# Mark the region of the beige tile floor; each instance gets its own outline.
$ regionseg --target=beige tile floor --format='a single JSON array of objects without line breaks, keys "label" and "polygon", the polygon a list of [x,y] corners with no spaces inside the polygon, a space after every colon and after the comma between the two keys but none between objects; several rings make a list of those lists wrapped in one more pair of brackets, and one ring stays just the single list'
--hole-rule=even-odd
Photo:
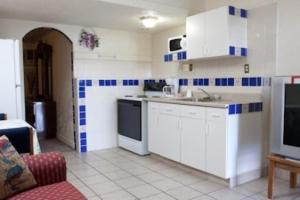
[{"label": "beige tile floor", "polygon": [[[230,189],[219,181],[203,173],[191,169],[165,159],[155,156],[138,156],[128,151],[118,148],[89,152],[85,154],[80,154],[75,152],[56,141],[51,140],[48,144],[42,144],[42,149],[48,151],[57,150],[63,151],[67,161],[68,175],[68,180],[86,196],[90,200],[177,200],[238,200],[242,199],[247,200],[262,200],[266,199],[266,178],[262,178],[258,180]],[[286,200],[300,200],[300,189],[299,185],[296,189],[289,189],[287,180],[277,179],[274,187],[275,199]]]}]

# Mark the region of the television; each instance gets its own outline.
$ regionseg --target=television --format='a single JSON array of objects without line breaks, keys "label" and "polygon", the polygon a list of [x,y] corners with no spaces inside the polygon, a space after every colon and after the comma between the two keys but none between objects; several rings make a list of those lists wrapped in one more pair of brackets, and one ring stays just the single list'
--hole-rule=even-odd
[{"label": "television", "polygon": [[300,84],[294,83],[291,77],[276,77],[271,80],[272,87],[271,110],[271,153],[278,154],[290,158],[300,160]]}]

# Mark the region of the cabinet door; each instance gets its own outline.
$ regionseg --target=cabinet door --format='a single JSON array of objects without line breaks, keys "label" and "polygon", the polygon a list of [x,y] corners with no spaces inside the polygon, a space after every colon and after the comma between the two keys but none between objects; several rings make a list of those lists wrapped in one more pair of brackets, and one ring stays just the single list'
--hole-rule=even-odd
[{"label": "cabinet door", "polygon": [[162,150],[162,146],[160,138],[160,131],[158,127],[158,118],[159,104],[150,102],[148,105],[148,143],[149,151],[155,153],[160,154]]},{"label": "cabinet door", "polygon": [[204,37],[205,31],[205,19],[204,14],[198,14],[187,18],[186,24],[187,44],[187,58],[190,59],[198,59],[204,57],[205,35]]},{"label": "cabinet door", "polygon": [[187,165],[200,170],[205,170],[205,121],[204,119],[183,117],[181,120],[182,120],[181,144],[181,160],[183,164]]},{"label": "cabinet door", "polygon": [[206,43],[205,50],[204,52],[206,57],[213,57],[224,56],[228,55],[229,48],[228,39],[228,25],[229,27],[228,20],[228,10],[227,6],[222,8],[216,9],[205,13],[205,39]]},{"label": "cabinet door", "polygon": [[159,154],[169,159],[180,162],[180,132],[179,125],[180,119],[178,116],[166,114],[164,113],[160,113],[158,119],[158,126],[157,126],[159,130],[159,144],[161,144],[161,148]]},{"label": "cabinet door", "polygon": [[228,178],[226,172],[227,150],[227,141],[226,118],[226,114],[225,109],[215,109],[211,108],[207,110],[207,114],[206,149],[206,170],[207,172],[223,178]]}]

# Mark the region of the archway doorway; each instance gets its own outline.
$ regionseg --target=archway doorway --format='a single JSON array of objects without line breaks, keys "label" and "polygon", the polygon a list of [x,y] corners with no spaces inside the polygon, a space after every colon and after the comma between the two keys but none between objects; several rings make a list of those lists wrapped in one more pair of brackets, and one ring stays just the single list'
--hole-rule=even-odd
[{"label": "archway doorway", "polygon": [[41,27],[28,32],[23,38],[24,83],[25,95],[25,105],[26,121],[35,127],[38,133],[38,137],[41,145],[42,151],[55,150],[66,151],[76,149],[74,104],[73,63],[73,55],[72,51],[73,47],[72,41],[62,32],[53,28]]}]

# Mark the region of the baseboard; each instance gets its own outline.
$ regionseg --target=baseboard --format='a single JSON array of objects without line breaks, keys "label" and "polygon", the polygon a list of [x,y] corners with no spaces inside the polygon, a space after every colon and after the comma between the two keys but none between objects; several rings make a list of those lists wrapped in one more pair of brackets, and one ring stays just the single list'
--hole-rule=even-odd
[{"label": "baseboard", "polygon": [[74,141],[71,141],[65,137],[60,135],[57,135],[57,139],[62,142],[68,146],[73,149],[75,149]]}]

